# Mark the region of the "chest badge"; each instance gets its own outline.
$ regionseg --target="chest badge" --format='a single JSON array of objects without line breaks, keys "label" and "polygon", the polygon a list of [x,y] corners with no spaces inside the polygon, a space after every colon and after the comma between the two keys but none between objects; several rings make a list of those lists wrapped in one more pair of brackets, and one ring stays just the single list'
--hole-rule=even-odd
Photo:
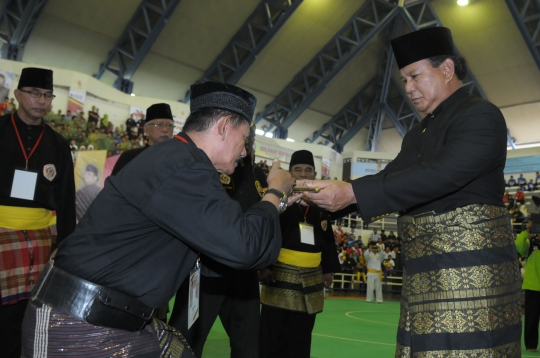
[{"label": "chest badge", "polygon": [[57,174],[57,172],[54,164],[46,164],[43,168],[43,176],[50,181],[54,180]]},{"label": "chest badge", "polygon": [[263,188],[258,180],[255,181],[255,186],[258,193],[259,193],[260,197],[264,197],[263,196],[267,188]]},{"label": "chest badge", "polygon": [[324,232],[325,230],[326,232],[328,225],[327,220],[325,220],[321,222],[321,226]]},{"label": "chest badge", "polygon": [[230,184],[231,180],[231,179],[228,175],[224,174],[220,174],[220,179],[221,183],[225,185]]}]

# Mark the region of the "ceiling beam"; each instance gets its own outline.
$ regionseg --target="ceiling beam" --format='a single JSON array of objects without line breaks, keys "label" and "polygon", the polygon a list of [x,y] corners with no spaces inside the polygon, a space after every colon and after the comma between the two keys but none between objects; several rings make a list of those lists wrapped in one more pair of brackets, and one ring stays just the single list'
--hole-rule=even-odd
[{"label": "ceiling beam", "polygon": [[256,116],[256,123],[263,119],[275,126],[281,138],[285,137],[289,127],[326,87],[327,83],[360,51],[398,14],[398,7],[382,0],[367,0],[345,25],[324,47],[293,79],[272,103],[268,104],[264,110]]},{"label": "ceiling beam", "polygon": [[11,60],[22,61],[24,49],[30,36],[41,13],[48,0],[7,0],[0,14],[0,40],[3,44],[1,50],[0,57]]},{"label": "ceiling beam", "polygon": [[113,86],[118,89],[126,93],[131,93],[133,88],[133,82],[131,82],[131,78],[158,37],[161,31],[181,0],[143,0],[136,11],[112,50],[110,51],[106,60],[101,65],[96,77],[97,79],[101,79],[106,70],[117,77]]},{"label": "ceiling beam", "polygon": [[540,70],[540,0],[505,0],[508,7],[520,31],[539,70]]},{"label": "ceiling beam", "polygon": [[[261,2],[229,43],[204,74],[199,82],[210,80],[235,85],[254,62],[257,56],[277,33],[294,12],[304,0],[262,0]],[[185,95],[183,102],[188,103],[190,99],[190,90]]]}]

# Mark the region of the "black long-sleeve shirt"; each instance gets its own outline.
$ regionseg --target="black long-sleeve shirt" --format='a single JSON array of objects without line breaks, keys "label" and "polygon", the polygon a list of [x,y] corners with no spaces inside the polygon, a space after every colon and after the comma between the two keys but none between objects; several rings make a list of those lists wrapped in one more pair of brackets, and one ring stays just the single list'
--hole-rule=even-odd
[{"label": "black long-sleeve shirt", "polygon": [[163,306],[174,295],[193,267],[200,252],[221,263],[236,269],[254,269],[267,266],[276,261],[281,245],[279,215],[274,205],[266,201],[259,202],[243,213],[240,204],[230,198],[221,184],[218,173],[205,153],[196,147],[188,136],[182,133],[173,139],[153,145],[138,156],[116,175],[108,177],[104,187],[76,228],[75,232],[60,245],[55,262],[58,267],[81,278],[121,291],[155,308]]}]

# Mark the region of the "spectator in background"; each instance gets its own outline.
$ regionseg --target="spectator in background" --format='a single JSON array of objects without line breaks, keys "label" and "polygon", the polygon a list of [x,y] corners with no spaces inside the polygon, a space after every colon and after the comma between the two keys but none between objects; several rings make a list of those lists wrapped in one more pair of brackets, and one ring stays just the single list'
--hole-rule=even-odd
[{"label": "spectator in background", "polygon": [[540,185],[540,172],[537,171],[536,174],[535,181],[537,185]]},{"label": "spectator in background", "polygon": [[380,236],[382,240],[383,244],[387,239],[387,236],[384,229],[381,229]]},{"label": "spectator in background", "polygon": [[536,184],[533,180],[534,179],[530,179],[529,183],[527,185],[527,189],[528,191],[532,191],[536,190],[537,185]]},{"label": "spectator in background", "polygon": [[527,180],[523,177],[523,174],[520,174],[519,178],[517,180],[517,184],[522,187],[523,186],[527,184]]},{"label": "spectator in background", "polygon": [[65,123],[66,122],[69,122],[73,120],[74,117],[69,109],[68,109],[66,114],[64,118]]},{"label": "spectator in background", "polygon": [[0,115],[3,115],[8,113],[4,113],[7,111],[9,102],[9,97],[5,97],[3,102],[0,103]]},{"label": "spectator in background", "polygon": [[92,108],[89,112],[88,110],[88,124],[93,123],[93,125],[97,127],[97,125],[99,121],[99,116],[98,114],[95,106],[92,106]]},{"label": "spectator in background", "polygon": [[507,183],[508,188],[509,187],[512,187],[516,185],[516,180],[512,177],[514,176],[510,176],[510,178]]},{"label": "spectator in background", "polygon": [[18,107],[17,106],[16,101],[15,103],[15,98],[11,98],[10,101],[11,106],[12,104],[13,110],[14,111],[16,111]]},{"label": "spectator in background", "polygon": [[394,272],[395,263],[391,256],[389,254],[385,259],[384,258],[383,265],[385,271],[385,275],[388,276],[392,276],[393,270]]},{"label": "spectator in background", "polygon": [[515,197],[514,197],[516,205],[517,203],[524,204],[525,202],[525,195],[521,188],[518,188],[515,194]]},{"label": "spectator in background", "polygon": [[507,205],[513,202],[513,196],[507,191],[506,191],[503,197],[503,202],[506,206]]},{"label": "spectator in background", "polygon": [[395,246],[393,250],[395,265],[395,270],[401,271],[403,270],[401,254],[399,247]]},{"label": "spectator in background", "polygon": [[373,301],[373,292],[376,291],[376,299],[378,303],[382,303],[383,301],[381,281],[380,279],[381,275],[381,265],[384,258],[384,254],[376,244],[372,244],[368,250],[364,254],[367,264],[368,271],[367,276],[368,284],[367,282],[366,302],[370,302]]},{"label": "spectator in background", "polygon": [[370,234],[369,243],[370,244],[376,244],[379,240],[381,236],[380,235],[378,232],[378,229],[375,228],[373,231],[374,232]]},{"label": "spectator in background", "polygon": [[385,249],[385,246],[382,240],[382,238],[379,238],[376,244],[380,249],[382,251],[386,250]]},{"label": "spectator in background", "polygon": [[526,225],[526,229],[519,234],[515,242],[517,250],[521,256],[527,257],[524,277],[522,287],[525,293],[525,306],[524,341],[527,351],[536,352],[538,347],[540,314],[540,241],[537,234],[531,236],[531,230],[533,223],[529,220]]}]

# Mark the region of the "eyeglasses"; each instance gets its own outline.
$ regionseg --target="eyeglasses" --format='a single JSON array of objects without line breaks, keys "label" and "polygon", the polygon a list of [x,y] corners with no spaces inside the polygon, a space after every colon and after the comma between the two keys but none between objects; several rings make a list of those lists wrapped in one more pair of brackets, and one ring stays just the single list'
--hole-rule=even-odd
[{"label": "eyeglasses", "polygon": [[175,125],[171,123],[168,123],[160,122],[158,123],[146,123],[146,125],[153,126],[160,129],[165,128],[170,130],[175,128]]},{"label": "eyeglasses", "polygon": [[20,89],[19,91],[30,94],[31,97],[34,98],[38,99],[42,97],[42,96],[46,99],[52,99],[56,97],[56,96],[49,92],[43,93],[37,90],[33,90],[29,91]]}]

